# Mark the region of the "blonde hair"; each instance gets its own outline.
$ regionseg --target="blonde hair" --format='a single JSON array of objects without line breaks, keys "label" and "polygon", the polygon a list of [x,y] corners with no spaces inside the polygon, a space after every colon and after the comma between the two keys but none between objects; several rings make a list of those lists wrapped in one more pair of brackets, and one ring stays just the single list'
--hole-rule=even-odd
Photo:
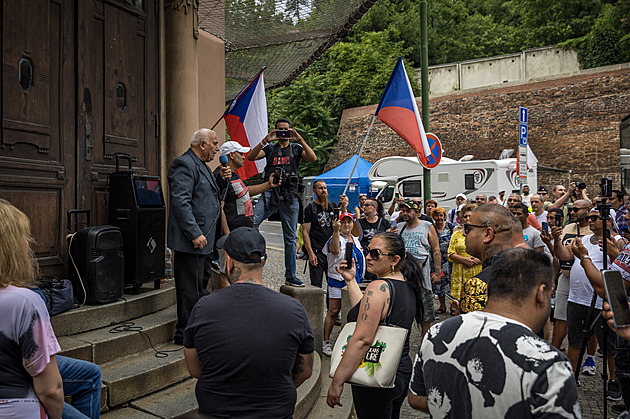
[{"label": "blonde hair", "polygon": [[12,205],[7,200],[0,199],[0,287],[4,287],[8,285],[31,288],[36,286],[36,278],[39,274],[39,269],[33,252],[30,246],[34,241],[30,231],[30,222],[27,216],[21,211]]}]

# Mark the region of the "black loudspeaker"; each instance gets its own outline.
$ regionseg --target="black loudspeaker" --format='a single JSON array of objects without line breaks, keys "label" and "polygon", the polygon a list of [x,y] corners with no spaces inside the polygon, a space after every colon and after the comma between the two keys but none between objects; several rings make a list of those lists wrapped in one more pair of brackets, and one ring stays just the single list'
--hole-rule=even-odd
[{"label": "black loudspeaker", "polygon": [[[155,289],[159,288],[160,280],[164,278],[165,232],[166,211],[162,191],[160,177],[135,175],[131,169],[131,156],[116,154],[116,171],[110,175],[110,194],[109,198],[110,212],[110,223],[120,228],[123,238],[125,258],[125,286],[133,286],[133,292],[137,294],[142,284],[153,280]],[[129,163],[129,170],[119,171],[119,159],[126,159]]]},{"label": "black loudspeaker", "polygon": [[89,227],[89,210],[82,209],[68,210],[68,232],[72,232],[71,221],[72,214],[85,213],[87,217],[87,227],[69,236],[68,276],[73,285],[75,298],[79,304],[102,304],[115,301],[123,295],[124,279],[124,266],[123,239],[120,229],[110,225]]}]

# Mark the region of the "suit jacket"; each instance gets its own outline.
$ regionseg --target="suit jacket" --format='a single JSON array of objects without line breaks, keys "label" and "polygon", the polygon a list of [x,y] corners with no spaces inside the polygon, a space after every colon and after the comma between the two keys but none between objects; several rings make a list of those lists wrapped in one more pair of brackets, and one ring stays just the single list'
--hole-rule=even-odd
[{"label": "suit jacket", "polygon": [[[219,189],[214,177],[207,166],[192,150],[188,149],[184,154],[174,160],[169,169],[167,178],[168,180],[170,197],[167,236],[168,247],[175,251],[206,255],[210,254],[214,246],[216,228],[219,223],[218,217],[220,212],[219,197]],[[194,249],[192,240],[204,234],[208,243],[203,249]]]}]

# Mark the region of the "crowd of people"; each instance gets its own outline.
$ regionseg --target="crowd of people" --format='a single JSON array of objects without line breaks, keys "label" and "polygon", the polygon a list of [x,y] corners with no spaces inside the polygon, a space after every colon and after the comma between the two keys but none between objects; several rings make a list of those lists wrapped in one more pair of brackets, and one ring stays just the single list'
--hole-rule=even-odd
[{"label": "crowd of people", "polygon": [[[615,189],[610,197],[589,197],[582,185],[541,187],[534,193],[524,186],[522,194],[499,191],[496,196],[458,194],[450,212],[433,200],[397,196],[387,213],[378,199],[362,196],[353,210],[344,194],[337,203],[330,201],[325,181],[313,183],[314,201],[304,208],[302,231],[310,272],[310,285],[326,289],[327,300],[322,347],[325,357],[333,352],[331,333],[341,310],[341,290],[346,287],[351,304],[346,320],[357,323],[328,391],[327,403],[332,407],[340,404],[343,388],[365,356],[382,321],[411,331],[414,320],[422,332],[422,346],[412,363],[408,332],[392,388],[384,389],[352,385],[353,400],[358,418],[397,418],[406,396],[411,406],[437,417],[536,416],[580,417],[576,374],[596,375],[593,355],[607,333],[607,361],[610,373],[606,398],[624,403],[614,407],[622,413],[630,407],[630,331],[613,327],[600,269],[605,265],[621,273],[626,289],[630,283],[630,252],[626,193]],[[189,149],[172,163],[168,175],[170,194],[168,245],[174,252],[178,320],[174,340],[183,345],[188,372],[197,379],[196,392],[200,415],[210,417],[291,417],[296,399],[296,388],[312,375],[315,341],[307,314],[298,300],[263,287],[263,268],[267,259],[266,242],[256,228],[272,211],[280,213],[284,237],[286,285],[304,287],[295,275],[297,242],[299,161],[316,159],[312,150],[286,119],[280,119],[261,144],[252,150],[230,141],[219,147],[215,132],[203,128],[193,135]],[[45,413],[50,417],[94,417],[96,388],[100,392],[100,370],[56,355],[60,350],[41,298],[36,294],[35,271],[28,218],[8,202],[0,201],[0,416],[16,409],[31,408],[28,418]],[[243,166],[246,152],[249,160],[266,159],[267,167],[261,184],[246,186],[237,172]],[[221,273],[220,290],[207,296],[210,256],[217,248]],[[594,294],[598,326],[582,333]],[[80,391],[69,387],[73,375],[91,370]],[[228,161],[212,173],[207,165],[219,151]],[[77,409],[63,406],[64,391],[76,393]],[[254,192],[264,195],[254,208],[249,195]],[[578,365],[581,346],[587,345],[585,363]],[[550,337],[551,308],[556,325]],[[447,318],[436,324],[439,314]]]}]

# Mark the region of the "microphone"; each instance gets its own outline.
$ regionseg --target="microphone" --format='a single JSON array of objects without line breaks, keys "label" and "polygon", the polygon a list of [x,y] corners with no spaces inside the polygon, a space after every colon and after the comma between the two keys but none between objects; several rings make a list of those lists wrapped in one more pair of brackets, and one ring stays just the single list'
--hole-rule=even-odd
[{"label": "microphone", "polygon": [[227,166],[228,161],[228,157],[225,155],[220,155],[219,161],[222,166],[225,167]]}]

